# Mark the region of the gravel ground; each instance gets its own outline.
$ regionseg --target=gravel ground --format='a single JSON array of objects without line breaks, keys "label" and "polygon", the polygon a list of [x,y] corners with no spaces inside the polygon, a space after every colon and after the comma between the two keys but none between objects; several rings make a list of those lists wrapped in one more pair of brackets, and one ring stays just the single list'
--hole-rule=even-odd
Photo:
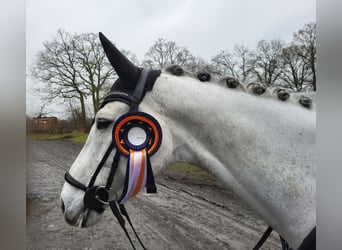
[{"label": "gravel ground", "polygon": [[[258,217],[243,204],[229,191],[223,188],[219,183],[209,176],[188,175],[167,169],[163,173],[155,176],[158,190],[156,195],[141,194],[127,203],[126,207],[139,235],[147,248],[151,250],[168,249],[252,249],[267,227]],[[59,200],[59,196],[64,180],[64,171],[69,168],[83,145],[65,141],[34,141],[28,141],[27,188],[27,249],[132,249],[126,237],[111,212],[106,210],[101,221],[92,228],[79,228],[70,226],[64,222]],[[280,249],[279,238],[275,232],[266,242],[262,249]],[[132,233],[133,240],[137,248],[141,248]]]}]

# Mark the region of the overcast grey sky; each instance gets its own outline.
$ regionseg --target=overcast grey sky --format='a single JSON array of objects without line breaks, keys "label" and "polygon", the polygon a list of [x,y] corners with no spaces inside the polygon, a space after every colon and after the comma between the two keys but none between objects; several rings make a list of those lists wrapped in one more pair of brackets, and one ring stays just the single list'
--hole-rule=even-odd
[{"label": "overcast grey sky", "polygon": [[[307,23],[316,21],[316,0],[216,0],[174,0],[170,1],[162,0],[68,0],[26,0],[26,54],[27,66],[32,64],[38,51],[42,49],[42,43],[51,39],[59,28],[63,29],[68,32],[84,33],[89,32],[97,33],[101,31],[121,49],[125,49],[135,53],[141,61],[149,48],[159,38],[174,41],[179,45],[185,46],[195,55],[208,60],[223,50],[232,51],[234,46],[238,44],[253,49],[261,39],[281,39],[287,42],[291,41],[293,33],[303,27]],[[32,90],[32,80],[27,79],[27,113],[31,115],[38,111],[40,99]],[[61,107],[49,106],[50,115],[62,116],[63,112]]]}]

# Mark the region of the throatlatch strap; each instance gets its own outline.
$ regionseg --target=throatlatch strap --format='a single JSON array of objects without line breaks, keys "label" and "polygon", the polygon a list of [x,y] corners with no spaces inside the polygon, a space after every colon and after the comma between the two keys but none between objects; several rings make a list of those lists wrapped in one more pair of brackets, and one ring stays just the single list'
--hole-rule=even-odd
[{"label": "throatlatch strap", "polygon": [[130,111],[136,111],[138,110],[138,106],[142,99],[144,92],[147,80],[150,70],[148,69],[143,69],[141,72],[137,85],[133,93],[132,98],[133,99],[130,107]]}]

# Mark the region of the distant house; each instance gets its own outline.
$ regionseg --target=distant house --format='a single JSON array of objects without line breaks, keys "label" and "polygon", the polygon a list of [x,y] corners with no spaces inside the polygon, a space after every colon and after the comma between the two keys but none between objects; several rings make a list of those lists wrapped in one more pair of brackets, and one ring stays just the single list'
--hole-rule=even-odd
[{"label": "distant house", "polygon": [[37,118],[33,118],[33,131],[38,132],[42,132],[53,133],[56,127],[57,123],[57,118],[55,117],[35,117]]}]

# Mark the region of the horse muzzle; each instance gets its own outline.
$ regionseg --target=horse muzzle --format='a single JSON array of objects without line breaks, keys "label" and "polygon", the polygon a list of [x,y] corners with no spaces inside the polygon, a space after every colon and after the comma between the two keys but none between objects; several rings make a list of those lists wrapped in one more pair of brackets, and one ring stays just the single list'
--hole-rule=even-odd
[{"label": "horse muzzle", "polygon": [[64,216],[65,221],[72,226],[85,227],[91,226],[97,223],[100,219],[104,211],[109,205],[109,196],[116,198],[117,197],[116,193],[109,195],[108,190],[101,186],[94,186],[86,190],[81,197],[76,197],[72,198],[68,196],[62,195],[60,201],[61,209]]}]

